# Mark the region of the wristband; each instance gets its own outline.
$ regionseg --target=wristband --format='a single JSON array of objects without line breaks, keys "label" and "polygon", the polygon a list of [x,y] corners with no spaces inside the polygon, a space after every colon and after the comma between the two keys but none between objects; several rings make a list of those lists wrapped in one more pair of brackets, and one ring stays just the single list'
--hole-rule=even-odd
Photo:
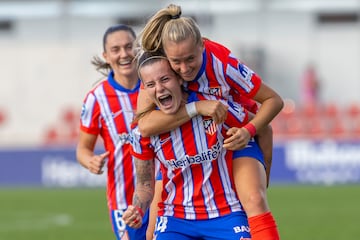
[{"label": "wristband", "polygon": [[250,134],[251,137],[254,137],[256,134],[256,129],[254,125],[255,124],[253,124],[249,122],[250,123],[248,123],[244,126],[245,130],[246,128]]},{"label": "wristband", "polygon": [[140,207],[136,206],[135,207],[135,208],[143,219],[144,216],[144,213]]},{"label": "wristband", "polygon": [[198,113],[197,111],[195,102],[193,102],[185,104],[186,111],[189,117],[191,118],[195,117]]}]

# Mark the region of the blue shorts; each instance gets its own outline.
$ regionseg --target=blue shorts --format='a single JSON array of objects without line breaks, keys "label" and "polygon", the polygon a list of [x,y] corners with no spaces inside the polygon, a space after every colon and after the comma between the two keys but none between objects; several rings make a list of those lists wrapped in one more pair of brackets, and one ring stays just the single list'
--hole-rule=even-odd
[{"label": "blue shorts", "polygon": [[244,148],[239,150],[233,151],[233,159],[235,159],[241,157],[250,157],[254,158],[260,162],[265,167],[264,159],[263,154],[259,146],[253,137],[249,142],[247,146]]},{"label": "blue shorts", "polygon": [[137,229],[132,228],[126,225],[123,220],[122,216],[125,210],[112,210],[111,213],[111,218],[113,229],[115,235],[117,240],[125,239],[136,240],[142,240],[146,239],[146,232],[148,224],[149,216],[149,211],[146,212],[143,218],[143,223],[141,228]]},{"label": "blue shorts", "polygon": [[248,224],[247,217],[244,212],[235,212],[230,214],[212,219],[202,220],[187,220],[173,217],[163,216],[157,217],[155,236],[156,240],[194,240],[192,239],[211,240],[217,239],[220,240],[237,240],[241,239],[246,240],[250,240],[250,230]]}]

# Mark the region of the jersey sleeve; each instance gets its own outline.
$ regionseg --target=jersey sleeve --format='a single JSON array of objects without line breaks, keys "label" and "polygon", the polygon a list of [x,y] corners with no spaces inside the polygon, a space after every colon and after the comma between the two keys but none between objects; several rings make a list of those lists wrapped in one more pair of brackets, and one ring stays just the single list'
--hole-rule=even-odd
[{"label": "jersey sleeve", "polygon": [[257,74],[243,62],[236,58],[230,53],[228,63],[226,66],[226,75],[227,81],[234,91],[231,92],[234,94],[239,94],[247,97],[248,98],[253,98],[258,91],[262,83],[262,80],[258,74]]},{"label": "jersey sleeve", "polygon": [[80,123],[80,130],[81,130],[87,133],[94,134],[99,134],[101,125],[100,118],[101,117],[100,108],[95,96],[91,91],[90,93],[88,93],[83,103],[81,114]]},{"label": "jersey sleeve", "polygon": [[245,109],[254,114],[256,114],[259,108],[259,106],[257,102],[255,100],[251,99],[239,94],[231,94],[231,92],[229,93],[233,96],[233,100],[236,102],[241,104]]},{"label": "jersey sleeve", "polygon": [[155,154],[153,149],[151,145],[150,137],[142,137],[138,129],[138,127],[135,127],[132,131],[131,133],[132,137],[131,146],[132,146],[130,151],[133,156],[141,160],[152,160],[155,158]]},{"label": "jersey sleeve", "polygon": [[229,105],[227,117],[224,123],[226,125],[229,127],[243,127],[249,120],[248,110],[247,109],[243,107],[244,106],[235,102],[228,101],[228,107]]}]

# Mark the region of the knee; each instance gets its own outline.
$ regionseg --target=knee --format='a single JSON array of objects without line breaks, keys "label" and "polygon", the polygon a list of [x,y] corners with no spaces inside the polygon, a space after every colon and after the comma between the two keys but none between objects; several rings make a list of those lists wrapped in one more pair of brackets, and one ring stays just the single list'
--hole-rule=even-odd
[{"label": "knee", "polygon": [[245,197],[241,198],[241,202],[244,208],[248,215],[259,214],[268,211],[268,207],[266,195],[265,191],[258,190],[260,191],[255,191],[249,192]]}]

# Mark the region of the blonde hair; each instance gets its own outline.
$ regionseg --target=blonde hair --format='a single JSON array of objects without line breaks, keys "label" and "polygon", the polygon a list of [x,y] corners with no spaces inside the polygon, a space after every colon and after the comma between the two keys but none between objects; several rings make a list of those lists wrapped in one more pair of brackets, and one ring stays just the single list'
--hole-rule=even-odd
[{"label": "blonde hair", "polygon": [[195,44],[202,44],[202,37],[198,26],[192,18],[188,17],[181,17],[182,12],[181,7],[173,4],[170,4],[169,6],[160,10],[148,21],[140,35],[140,40],[139,40],[144,51],[154,52],[155,51],[164,51],[164,43],[171,41],[177,43],[189,38],[193,38]]}]

